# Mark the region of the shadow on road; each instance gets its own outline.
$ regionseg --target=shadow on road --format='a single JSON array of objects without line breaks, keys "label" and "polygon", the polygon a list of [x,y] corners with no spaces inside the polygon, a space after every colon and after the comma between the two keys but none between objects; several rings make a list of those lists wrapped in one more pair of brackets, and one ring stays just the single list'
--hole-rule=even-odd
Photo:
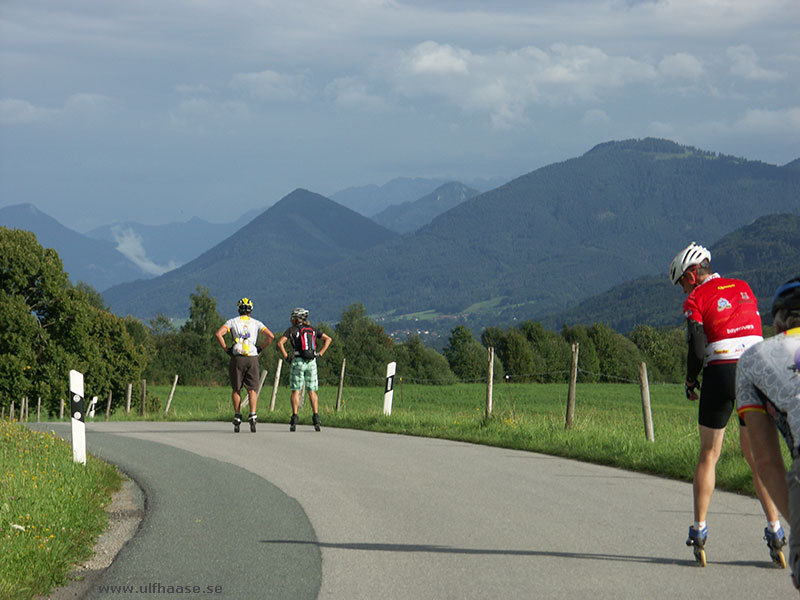
[{"label": "shadow on road", "polygon": [[[391,552],[410,552],[445,553],[475,555],[495,555],[549,557],[630,562],[637,562],[651,564],[662,564],[695,566],[695,560],[683,560],[672,558],[648,557],[625,555],[582,553],[556,551],[500,549],[460,548],[443,545],[394,544],[388,543],[335,543],[305,540],[261,540],[265,544],[288,545],[313,545],[323,549],[334,549]],[[744,561],[736,561],[728,563],[718,563],[740,566],[758,566],[757,564]]]}]

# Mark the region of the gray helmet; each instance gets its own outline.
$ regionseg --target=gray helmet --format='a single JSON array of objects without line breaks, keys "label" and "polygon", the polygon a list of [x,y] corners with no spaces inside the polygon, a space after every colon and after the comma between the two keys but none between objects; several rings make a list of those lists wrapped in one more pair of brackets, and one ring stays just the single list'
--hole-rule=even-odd
[{"label": "gray helmet", "polygon": [[306,321],[309,315],[309,310],[299,307],[292,310],[291,315],[291,319],[295,319],[301,321]]}]

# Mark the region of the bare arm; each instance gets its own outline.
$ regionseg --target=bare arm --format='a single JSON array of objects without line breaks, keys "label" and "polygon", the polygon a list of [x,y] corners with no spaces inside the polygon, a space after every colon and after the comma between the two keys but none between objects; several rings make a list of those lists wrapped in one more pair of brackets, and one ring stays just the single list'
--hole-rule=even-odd
[{"label": "bare arm", "polygon": [[319,352],[319,356],[323,356],[332,342],[332,338],[328,335],[324,333],[322,333],[323,346],[320,350]]},{"label": "bare arm", "polygon": [[284,360],[288,360],[288,355],[286,350],[284,346],[287,340],[287,336],[283,335],[278,339],[277,345],[280,352]]},{"label": "bare arm", "polygon": [[263,352],[264,349],[271,344],[275,337],[273,333],[265,325],[261,331],[264,334],[266,342],[259,348],[259,352]]},{"label": "bare arm", "polygon": [[225,341],[224,336],[230,329],[224,324],[216,331],[215,336],[223,350],[227,350],[227,345]]}]

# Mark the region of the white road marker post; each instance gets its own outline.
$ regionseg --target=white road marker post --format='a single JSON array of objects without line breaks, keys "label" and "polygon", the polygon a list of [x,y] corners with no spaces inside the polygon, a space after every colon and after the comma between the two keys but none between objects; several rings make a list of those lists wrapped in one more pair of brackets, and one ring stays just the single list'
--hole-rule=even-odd
[{"label": "white road marker post", "polygon": [[392,362],[387,364],[386,380],[384,397],[383,412],[385,416],[391,415],[393,394],[394,378],[396,371],[396,362]]},{"label": "white road marker post", "polygon": [[70,370],[69,375],[71,410],[73,457],[73,461],[86,465],[86,458],[85,422],[84,407],[84,383],[83,374],[74,370]]}]

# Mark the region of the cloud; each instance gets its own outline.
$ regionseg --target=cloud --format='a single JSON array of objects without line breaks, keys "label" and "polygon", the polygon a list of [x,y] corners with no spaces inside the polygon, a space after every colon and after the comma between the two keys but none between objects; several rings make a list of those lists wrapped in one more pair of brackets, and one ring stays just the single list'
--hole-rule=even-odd
[{"label": "cloud", "polygon": [[787,135],[800,136],[800,106],[780,110],[750,109],[732,124],[731,129],[737,132],[742,132],[752,135],[766,136]]},{"label": "cloud", "polygon": [[306,75],[291,75],[283,74],[273,70],[265,70],[260,72],[242,73],[236,74],[231,81],[231,85],[234,89],[241,90],[260,100],[288,102],[308,100],[313,94],[313,88]]},{"label": "cloud", "polygon": [[325,87],[325,94],[334,98],[336,104],[343,108],[357,110],[363,110],[371,112],[384,112],[389,110],[390,106],[386,99],[378,95],[370,93],[368,86],[357,77],[346,77],[342,78],[337,78]]},{"label": "cloud", "polygon": [[767,82],[773,82],[782,80],[786,78],[786,73],[768,70],[759,66],[759,60],[755,51],[750,47],[746,45],[731,47],[727,48],[727,55],[732,62],[730,69],[731,74],[749,80]]},{"label": "cloud", "polygon": [[610,119],[606,111],[599,109],[591,109],[584,112],[581,122],[586,125],[603,125],[609,123]]},{"label": "cloud", "polygon": [[407,57],[408,67],[412,73],[427,73],[439,75],[446,74],[468,74],[468,68],[467,63],[472,53],[446,45],[441,45],[431,41],[427,41],[420,44],[411,50]]},{"label": "cloud", "polygon": [[0,123],[5,124],[24,124],[48,121],[56,117],[61,111],[36,106],[26,100],[7,98],[0,100]]},{"label": "cloud", "polygon": [[684,53],[677,53],[666,56],[659,62],[658,69],[661,74],[671,79],[684,79],[697,80],[705,75],[705,70],[701,61],[690,54]]},{"label": "cloud", "polygon": [[221,101],[199,97],[192,97],[181,100],[176,109],[170,112],[169,119],[172,126],[177,129],[183,129],[201,133],[209,130],[213,125],[245,120],[249,117],[250,112],[246,104],[240,101]]},{"label": "cloud", "polygon": [[167,266],[157,265],[148,258],[142,242],[142,238],[130,228],[124,229],[119,226],[115,226],[111,229],[117,246],[117,250],[130,260],[146,273],[157,276],[176,268],[181,265],[171,260]]},{"label": "cloud", "polygon": [[536,106],[558,107],[565,104],[592,103],[633,83],[652,82],[658,78],[657,70],[648,63],[625,56],[612,56],[597,48],[580,45],[555,44],[546,49],[528,46],[513,50],[502,49],[481,54],[428,40],[400,53],[390,77],[398,93],[408,97],[430,96],[454,104],[466,113],[487,113],[494,128],[506,128],[529,120],[528,112]]},{"label": "cloud", "polygon": [[37,106],[27,100],[10,98],[0,100],[0,124],[27,124],[47,122],[62,118],[89,117],[95,117],[104,112],[110,105],[110,98],[99,94],[80,93],[69,96],[63,107],[56,109]]}]

